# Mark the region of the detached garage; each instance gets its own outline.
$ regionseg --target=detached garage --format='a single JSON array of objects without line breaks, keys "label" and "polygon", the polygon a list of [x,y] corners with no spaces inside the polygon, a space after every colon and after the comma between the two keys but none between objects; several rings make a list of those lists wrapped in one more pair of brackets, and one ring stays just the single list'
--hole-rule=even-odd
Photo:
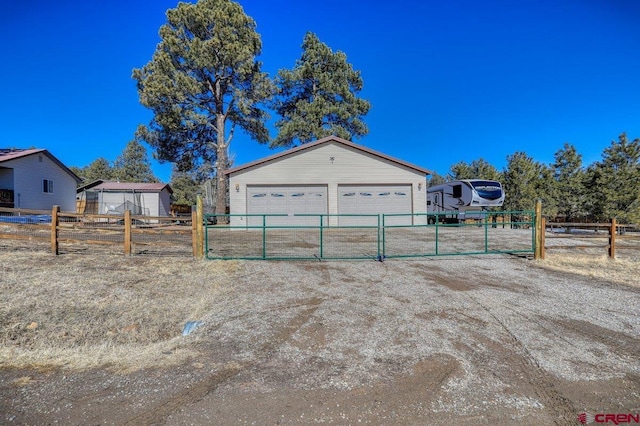
[{"label": "detached garage", "polygon": [[[326,215],[323,225],[367,225],[378,224],[375,217],[366,218],[345,215],[398,214],[426,213],[426,175],[432,173],[428,170],[334,136],[318,140],[251,163],[228,169],[230,200],[231,226],[262,225],[262,217],[250,215],[277,214],[282,216],[267,218],[267,225],[319,225],[319,216],[304,216],[295,214]],[[411,224],[419,221],[414,216],[394,217],[390,224]]]}]

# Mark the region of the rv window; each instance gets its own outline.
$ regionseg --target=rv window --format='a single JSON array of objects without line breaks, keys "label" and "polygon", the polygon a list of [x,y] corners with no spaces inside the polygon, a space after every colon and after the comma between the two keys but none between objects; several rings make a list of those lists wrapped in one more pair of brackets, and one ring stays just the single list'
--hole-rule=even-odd
[{"label": "rv window", "polygon": [[454,185],[453,188],[453,192],[452,196],[455,198],[461,198],[462,196],[462,185]]}]

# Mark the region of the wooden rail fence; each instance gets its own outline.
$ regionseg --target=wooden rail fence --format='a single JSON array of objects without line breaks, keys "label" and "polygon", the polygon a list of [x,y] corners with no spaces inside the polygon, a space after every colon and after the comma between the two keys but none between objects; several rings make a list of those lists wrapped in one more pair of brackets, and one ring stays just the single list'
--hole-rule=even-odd
[{"label": "wooden rail fence", "polygon": [[91,215],[61,212],[58,206],[53,206],[49,218],[48,211],[0,208],[0,214],[4,220],[0,221],[0,239],[11,240],[28,240],[40,244],[50,244],[50,252],[56,255],[60,254],[61,244],[67,247],[83,247],[87,245],[120,246],[123,253],[128,256],[134,254],[134,246],[138,254],[146,252],[164,253],[187,252],[198,258],[203,258],[204,240],[203,208],[200,200],[190,217],[164,217],[134,216],[127,209],[123,216],[107,215]]},{"label": "wooden rail fence", "polygon": [[[558,222],[547,222],[543,216],[541,220],[540,245],[540,258],[544,260],[546,250],[563,249],[600,249],[605,250],[610,258],[616,258],[616,250],[621,249],[640,250],[640,229],[637,225],[618,224],[615,218],[611,219],[609,223],[580,223]],[[547,240],[556,240],[560,241],[564,239],[572,244],[549,244]],[[576,240],[584,242],[576,244]],[[623,244],[624,241],[633,244]]]},{"label": "wooden rail fence", "polygon": [[[0,207],[0,240],[28,240],[41,245],[50,245],[50,251],[54,254],[59,255],[61,243],[65,248],[84,247],[91,245],[121,247],[120,252],[129,255],[149,252],[168,253],[175,252],[177,248],[198,258],[204,258],[204,220],[202,199],[198,197],[195,210],[189,218],[136,216],[126,211],[124,216],[106,215],[89,215],[61,212],[58,206],[54,206],[51,212]],[[609,257],[616,258],[616,250],[640,250],[640,227],[636,225],[618,224],[614,218],[608,223],[581,223],[547,222],[541,213],[541,205],[537,202],[536,207],[535,259],[544,259],[546,251],[558,249],[605,249]],[[564,245],[561,239],[567,239]]]}]

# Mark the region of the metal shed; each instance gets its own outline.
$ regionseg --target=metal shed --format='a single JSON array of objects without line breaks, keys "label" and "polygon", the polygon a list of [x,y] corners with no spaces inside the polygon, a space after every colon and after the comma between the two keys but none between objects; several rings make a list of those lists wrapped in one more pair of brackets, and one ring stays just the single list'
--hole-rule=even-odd
[{"label": "metal shed", "polygon": [[172,190],[168,184],[160,183],[147,183],[117,182],[97,180],[77,189],[77,212],[89,214],[112,214],[116,215],[123,214],[125,210],[130,210],[133,215],[158,216],[169,216]]}]

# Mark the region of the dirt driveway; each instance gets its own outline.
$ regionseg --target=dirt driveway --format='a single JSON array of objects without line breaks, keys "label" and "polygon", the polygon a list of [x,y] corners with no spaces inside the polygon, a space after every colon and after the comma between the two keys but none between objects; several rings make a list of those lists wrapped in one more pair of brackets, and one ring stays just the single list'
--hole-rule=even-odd
[{"label": "dirt driveway", "polygon": [[509,425],[576,424],[579,413],[640,413],[640,288],[542,269],[533,260],[498,255],[411,260],[339,262],[239,262],[228,288],[198,320],[204,323],[184,340],[197,354],[178,366],[145,369],[126,374],[113,372],[108,367],[77,372],[65,369],[0,369],[0,424],[217,424],[406,424],[413,425],[488,424]]}]

